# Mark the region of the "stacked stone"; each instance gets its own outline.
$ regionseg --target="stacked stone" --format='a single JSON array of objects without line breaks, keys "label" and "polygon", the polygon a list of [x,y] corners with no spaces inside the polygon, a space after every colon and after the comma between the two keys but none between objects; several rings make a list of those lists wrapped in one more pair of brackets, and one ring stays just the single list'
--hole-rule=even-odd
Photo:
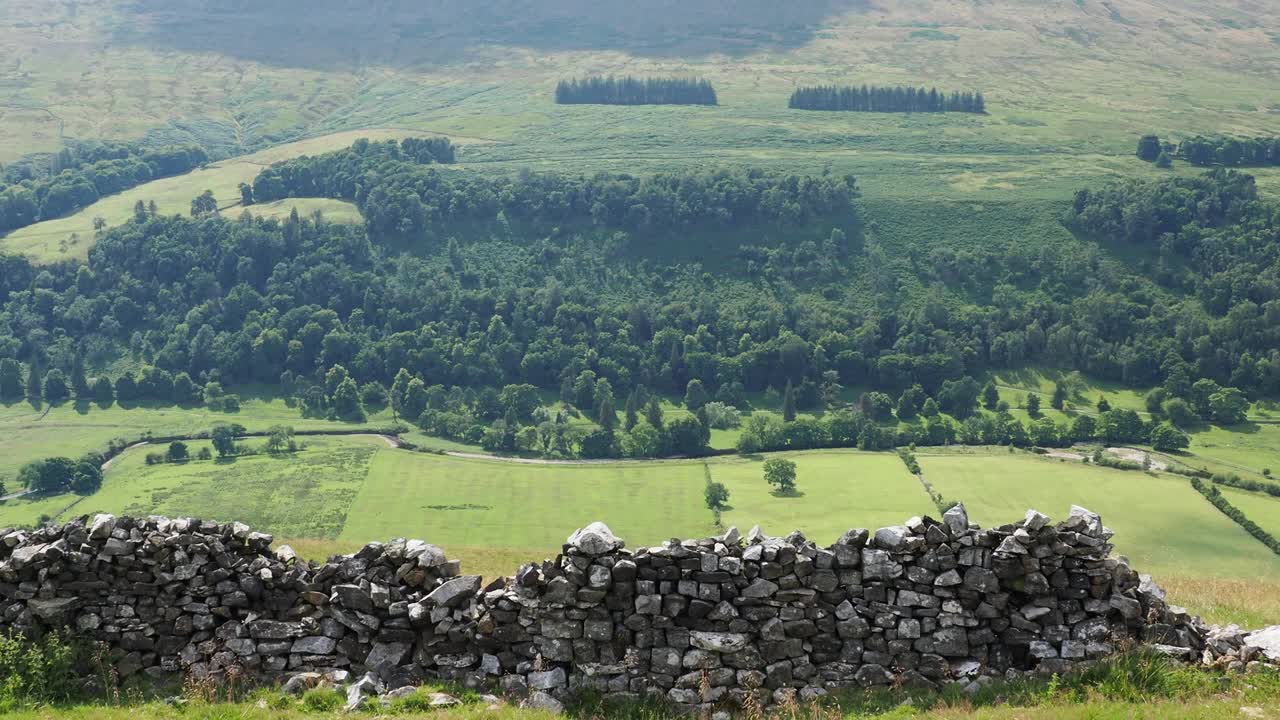
[{"label": "stacked stone", "polygon": [[[80,521],[27,533],[11,530],[0,537],[0,626],[29,631],[44,625],[67,624],[106,643],[122,677],[143,671],[156,676],[179,670],[180,662],[198,674],[239,663],[231,629],[252,615],[286,611],[295,602],[300,570],[270,553],[271,536],[254,532],[241,523],[221,524],[160,518],[133,519],[99,515],[89,524]],[[256,657],[256,648],[245,654]]]},{"label": "stacked stone", "polygon": [[528,565],[482,589],[479,576],[464,576],[437,546],[398,538],[319,565],[299,563],[287,547],[271,552],[271,538],[237,523],[100,517],[31,532],[0,531],[0,628],[33,632],[64,623],[107,644],[121,674],[217,676],[232,670],[275,678],[290,676],[292,688],[356,677],[352,700],[437,677],[476,687],[498,687],[547,709],[579,689],[614,695],[654,695],[698,709],[812,699],[837,689],[901,684],[927,688],[958,681],[971,689],[1000,676],[1028,672],[1061,672],[1112,653],[1120,642],[1142,642],[1182,659],[1239,668],[1280,654],[1280,632],[1248,635],[1234,628],[1213,629],[1164,601],[1163,591],[1111,553],[1111,534],[1097,515],[1078,507],[1060,524],[1032,510],[1018,523],[984,531],[970,524],[962,505],[937,520],[922,517],[873,532],[854,528],[829,547],[819,547],[797,532],[781,538],[731,529],[719,537],[671,541],[631,552],[600,522],[573,533],[556,559]]}]

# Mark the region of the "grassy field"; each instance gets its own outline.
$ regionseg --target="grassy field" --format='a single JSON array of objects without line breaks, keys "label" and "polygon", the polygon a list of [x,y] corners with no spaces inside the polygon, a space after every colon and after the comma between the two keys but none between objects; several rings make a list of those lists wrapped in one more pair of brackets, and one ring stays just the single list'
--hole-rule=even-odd
[{"label": "grassy field", "polygon": [[726,525],[737,524],[743,532],[758,522],[767,534],[782,535],[798,529],[817,544],[830,544],[852,527],[875,528],[900,524],[913,515],[937,514],[919,481],[908,473],[900,458],[891,453],[863,453],[855,451],[815,451],[781,454],[797,463],[797,493],[793,496],[777,496],[763,480],[763,457],[748,459],[736,458],[708,463],[712,479],[725,484],[730,491],[730,509],[724,512],[722,522]]},{"label": "grassy field", "polygon": [[1216,485],[1230,503],[1242,511],[1246,517],[1274,536],[1280,537],[1280,499],[1263,493],[1246,491],[1221,485]]},{"label": "grassy field", "polygon": [[922,449],[917,455],[926,479],[946,497],[964,501],[972,519],[984,525],[1005,522],[1032,507],[1056,519],[1065,518],[1072,504],[1085,506],[1101,515],[1105,523],[1115,531],[1117,552],[1126,554],[1141,571],[1154,573],[1227,578],[1268,577],[1280,580],[1280,560],[1194,492],[1185,478],[1169,475],[1154,476],[1140,472],[1114,470],[1026,454],[976,451],[970,454],[933,455]]},{"label": "grassy field", "polygon": [[[158,435],[187,435],[208,430],[217,424],[239,423],[251,432],[262,432],[275,425],[287,425],[299,430],[326,430],[362,426],[313,418],[304,418],[296,407],[290,407],[283,399],[245,395],[239,413],[214,412],[202,407],[158,406],[122,406],[115,403],[105,409],[96,404],[67,403],[56,406],[41,405],[38,409],[25,401],[0,406],[0,477],[13,477],[23,465],[35,459],[58,455],[76,457],[88,451],[104,451],[111,439],[120,438],[132,441],[149,432]],[[390,411],[370,416],[369,426],[392,424]]]},{"label": "grassy field", "polygon": [[472,460],[390,451],[377,454],[339,538],[358,541],[399,535],[419,537],[443,546],[492,546],[555,551],[575,529],[595,520],[602,520],[633,547],[657,543],[675,534],[705,535],[711,532],[710,517],[702,502],[703,475],[701,462],[678,462],[560,466],[529,465]]}]

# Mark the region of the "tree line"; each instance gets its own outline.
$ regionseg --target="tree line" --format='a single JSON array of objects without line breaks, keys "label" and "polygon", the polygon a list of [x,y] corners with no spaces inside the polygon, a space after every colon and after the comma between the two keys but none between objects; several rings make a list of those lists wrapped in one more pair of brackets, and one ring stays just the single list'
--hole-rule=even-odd
[{"label": "tree line", "polygon": [[155,179],[183,174],[207,162],[209,155],[201,148],[196,146],[150,149],[134,145],[97,146],[78,155],[72,155],[70,149],[62,151],[53,167],[61,168],[58,172],[44,177],[33,174],[27,164],[18,176],[25,176],[15,182],[0,185],[0,232],[15,230],[38,222],[63,216],[92,204],[102,197],[124,191]]},{"label": "tree line", "polygon": [[602,228],[637,231],[658,231],[703,226],[726,228],[763,224],[772,226],[805,224],[819,218],[852,214],[858,189],[852,176],[803,176],[751,169],[678,172],[639,177],[625,174],[601,173],[591,176],[545,173],[523,173],[513,176],[485,176],[441,170],[417,157],[407,157],[401,143],[361,141],[349,149],[315,157],[304,157],[274,165],[262,172],[253,183],[253,197],[260,203],[291,197],[323,197],[353,201],[363,213],[370,233],[377,237],[389,235],[413,236],[432,232],[443,233],[462,223],[523,223],[544,231],[560,226],[584,224]]},{"label": "tree line", "polygon": [[592,76],[560,81],[556,86],[555,99],[557,104],[663,105],[717,105],[716,91],[708,80],[696,78],[637,78],[630,76],[616,77]]},{"label": "tree line", "polygon": [[1158,135],[1145,135],[1139,139],[1137,156],[1141,159],[1168,167],[1174,157],[1199,166],[1250,167],[1280,166],[1280,136],[1269,137],[1238,138],[1226,136],[1198,136],[1176,143],[1161,140]]},{"label": "tree line", "polygon": [[985,100],[981,92],[955,91],[948,93],[931,88],[904,86],[863,86],[806,86],[797,88],[790,97],[789,105],[790,109],[867,112],[912,112],[933,113],[948,112],[985,113]]},{"label": "tree line", "polygon": [[[630,179],[538,175],[451,184],[450,214],[468,198],[478,206],[496,225],[472,235],[461,222],[428,253],[405,253],[365,229],[294,215],[285,219],[162,216],[143,208],[130,223],[101,232],[86,264],[35,266],[22,257],[0,256],[0,360],[0,393],[37,395],[52,403],[68,397],[163,398],[235,409],[235,388],[250,382],[286,387],[307,413],[344,418],[373,403],[404,369],[430,387],[463,393],[461,404],[441,408],[426,423],[450,435],[486,433],[469,395],[518,384],[564,394],[568,383],[580,413],[587,388],[605,379],[620,414],[634,393],[688,397],[693,382],[718,408],[705,407],[708,427],[750,392],[782,392],[794,408],[827,407],[837,385],[867,387],[897,401],[916,385],[948,415],[950,403],[975,391],[971,379],[995,369],[1045,365],[1166,392],[1157,408],[1221,423],[1237,422],[1248,398],[1280,394],[1280,208],[1257,196],[1251,177],[1221,169],[1201,176],[1082,190],[1064,219],[1084,235],[1141,247],[1150,267],[1112,263],[1095,247],[936,248],[888,263],[885,249],[816,209],[839,207],[856,213],[853,179],[713,171]],[[729,222],[807,198],[807,223],[775,226],[746,222],[735,228],[739,241],[771,252],[725,255],[714,271],[696,264],[666,265],[627,252],[630,231],[610,226],[615,191],[686,209],[685,221]],[[292,166],[345,172],[365,167],[358,157],[342,162]],[[537,187],[572,191],[553,210]],[[372,189],[384,186],[376,161],[361,175]],[[928,289],[911,299],[900,295],[899,278]],[[547,220],[546,231],[521,231],[520,218]],[[387,161],[443,176],[437,165]],[[314,176],[316,186],[341,187],[341,178]],[[141,368],[131,373],[105,372],[123,365]]]}]

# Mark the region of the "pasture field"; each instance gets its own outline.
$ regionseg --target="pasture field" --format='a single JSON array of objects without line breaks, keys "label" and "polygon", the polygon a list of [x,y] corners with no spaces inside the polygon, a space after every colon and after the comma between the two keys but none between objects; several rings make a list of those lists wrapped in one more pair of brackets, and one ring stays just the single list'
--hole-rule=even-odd
[{"label": "pasture field", "polygon": [[730,492],[729,508],[722,515],[723,525],[736,525],[744,532],[757,523],[766,534],[782,536],[799,529],[811,540],[821,545],[833,543],[847,530],[854,527],[875,528],[901,524],[913,515],[936,514],[928,495],[895,454],[832,450],[774,454],[793,460],[797,466],[797,490],[794,496],[778,496],[763,480],[763,457],[733,458],[708,462],[711,479],[726,485]]},{"label": "pasture field", "polygon": [[1208,427],[1191,434],[1190,452],[1241,474],[1256,476],[1259,480],[1263,470],[1270,469],[1275,473],[1280,473],[1280,425],[1268,423],[1251,423],[1244,426],[1225,428],[1217,426]]},{"label": "pasture field", "polygon": [[922,449],[917,455],[925,478],[946,498],[963,500],[973,520],[985,526],[1018,520],[1028,508],[1035,508],[1057,521],[1066,517],[1071,505],[1081,505],[1100,514],[1105,524],[1114,530],[1117,552],[1127,555],[1139,570],[1157,575],[1235,578],[1280,578],[1280,559],[1202,498],[1183,477],[1116,470],[1020,453],[931,454]]},{"label": "pasture field", "polygon": [[711,517],[702,502],[704,479],[701,461],[685,461],[576,465],[534,465],[475,460],[402,452],[379,452],[371,464],[369,472],[338,539],[360,541],[397,536],[419,537],[443,546],[495,546],[554,552],[575,529],[600,519],[632,547],[656,544],[674,535],[704,536],[712,532]]},{"label": "pasture field", "polygon": [[1226,499],[1233,505],[1242,511],[1246,517],[1274,536],[1280,537],[1280,499],[1263,493],[1248,491],[1221,485],[1216,485]]},{"label": "pasture field", "polygon": [[[275,425],[287,425],[299,430],[327,430],[362,426],[316,418],[304,418],[296,407],[291,407],[280,398],[244,396],[239,413],[214,412],[204,407],[137,405],[124,406],[113,404],[106,408],[94,403],[66,403],[55,406],[43,405],[37,408],[25,401],[0,406],[0,477],[13,477],[24,464],[36,459],[53,456],[77,457],[88,451],[103,451],[112,439],[121,438],[132,441],[149,432],[159,436],[188,435],[211,429],[214,425],[239,423],[250,432],[262,432]],[[390,425],[392,420],[390,410],[369,416],[368,425]]]},{"label": "pasture field", "polygon": [[[261,530],[302,537],[334,538],[340,530],[356,493],[363,484],[366,470],[378,446],[386,446],[380,438],[300,438],[307,448],[294,454],[245,456],[226,459],[146,466],[144,454],[164,448],[136,448],[123,454],[106,474],[101,491],[78,500],[73,494],[56,497],[66,509],[60,520],[96,513],[198,517],[221,521],[239,520]],[[53,498],[27,502],[23,499],[9,501],[0,506],[0,525],[27,523]],[[191,453],[211,445],[207,442],[190,442]],[[258,446],[264,441],[250,438],[247,443]]]}]

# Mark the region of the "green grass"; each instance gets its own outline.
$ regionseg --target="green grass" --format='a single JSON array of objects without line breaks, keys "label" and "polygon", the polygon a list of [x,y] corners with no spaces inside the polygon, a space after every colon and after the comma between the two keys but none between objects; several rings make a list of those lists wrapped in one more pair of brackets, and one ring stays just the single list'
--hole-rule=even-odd
[{"label": "green grass", "polygon": [[[277,456],[261,455],[215,460],[145,466],[144,455],[163,448],[141,447],[125,453],[106,475],[101,491],[77,501],[59,520],[101,512],[123,515],[158,515],[244,522],[257,529],[289,536],[335,538],[340,531],[377,448],[386,445],[379,438],[301,438],[307,448],[296,453]],[[19,498],[0,506],[0,526],[30,522],[49,499],[30,504]],[[62,495],[60,503],[65,506],[78,499],[73,495]],[[188,443],[193,454],[209,443]],[[258,447],[263,440],[251,439],[244,442]]]},{"label": "green grass", "polygon": [[1201,577],[1244,578],[1252,577],[1280,579],[1280,560],[1198,495],[1185,478],[1171,475],[1154,476],[1136,471],[1121,471],[1024,454],[988,453],[933,455],[923,450],[917,453],[925,478],[947,498],[964,501],[972,519],[985,526],[1019,519],[1027,508],[1034,508],[1057,520],[1065,518],[1072,503],[1096,511],[1115,532],[1117,552],[1127,555],[1138,569],[1147,573]]},{"label": "green grass", "polygon": [[[121,406],[116,403],[105,409],[96,404],[67,403],[53,407],[43,405],[38,409],[25,401],[0,406],[0,477],[14,477],[23,464],[39,458],[61,455],[75,457],[89,451],[103,451],[113,438],[123,438],[132,441],[148,432],[158,435],[187,435],[205,431],[220,423],[239,423],[251,432],[264,431],[275,425],[288,425],[298,429],[324,430],[362,426],[313,418],[304,418],[296,407],[289,407],[283,399],[245,395],[239,413],[213,412],[204,407],[154,406]],[[370,417],[369,425],[391,425],[390,411],[385,411]]]},{"label": "green grass", "polygon": [[398,536],[418,537],[440,545],[509,547],[554,552],[576,528],[595,520],[603,521],[632,547],[655,544],[672,536],[704,536],[711,532],[711,516],[702,503],[703,475],[701,462],[671,462],[577,466],[533,465],[470,460],[398,451],[379,451],[370,466],[368,476],[338,539],[361,541]]},{"label": "green grass", "polygon": [[763,478],[763,458],[721,460],[707,463],[713,480],[725,484],[729,490],[731,509],[723,513],[722,524],[737,525],[743,532],[758,523],[767,534],[783,535],[797,529],[818,544],[831,544],[847,530],[855,527],[874,528],[900,524],[913,515],[937,514],[919,481],[908,473],[902,461],[894,454],[851,451],[813,451],[781,454],[797,463],[797,493],[793,496],[776,496]]},{"label": "green grass", "polygon": [[1248,519],[1256,523],[1264,530],[1276,537],[1280,537],[1280,498],[1276,498],[1264,493],[1253,492],[1221,485],[1216,485],[1230,503],[1240,509]]},{"label": "green grass", "polygon": [[1214,462],[1239,474],[1261,479],[1261,471],[1265,469],[1280,473],[1280,425],[1252,423],[1244,426],[1226,427],[1213,426],[1192,434],[1189,451],[1195,455]]}]

